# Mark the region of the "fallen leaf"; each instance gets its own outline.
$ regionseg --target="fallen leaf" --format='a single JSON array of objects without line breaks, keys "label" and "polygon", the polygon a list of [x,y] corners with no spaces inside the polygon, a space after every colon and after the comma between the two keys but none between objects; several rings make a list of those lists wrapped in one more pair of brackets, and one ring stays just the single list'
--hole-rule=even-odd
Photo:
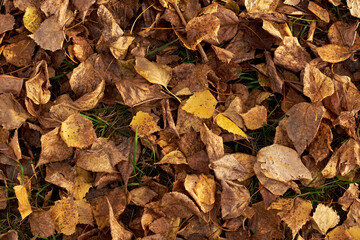
[{"label": "fallen leaf", "polygon": [[32,61],[33,54],[35,49],[35,43],[30,38],[26,38],[26,39],[18,41],[14,43],[5,46],[2,52],[3,56],[5,57],[6,61],[18,67],[23,67],[29,65]]},{"label": "fallen leaf", "polygon": [[231,133],[244,137],[246,140],[247,138],[247,136],[243,130],[231,120],[227,117],[222,114],[218,114],[215,118],[215,121],[217,125]]},{"label": "fallen leaf", "polygon": [[347,5],[350,11],[350,14],[355,17],[360,18],[360,5],[358,1],[354,0],[347,0]]},{"label": "fallen leaf", "polygon": [[143,57],[136,57],[135,63],[134,67],[138,74],[145,78],[149,82],[154,84],[158,84],[165,87],[166,88],[172,76],[172,69],[168,66],[152,62]]},{"label": "fallen leaf", "polygon": [[193,215],[201,217],[201,214],[198,208],[191,199],[184,194],[179,192],[169,192],[171,193],[166,193],[160,201],[160,205],[162,212],[166,214],[166,216],[170,217],[174,217],[187,218],[192,216]]},{"label": "fallen leaf", "polygon": [[88,119],[84,117],[79,114],[73,114],[66,119],[62,124],[60,130],[60,135],[64,142],[70,147],[85,148],[91,145],[95,141],[96,137],[95,131],[94,131],[92,122]]},{"label": "fallen leaf", "polygon": [[32,236],[37,237],[47,238],[54,234],[55,234],[55,224],[48,211],[45,211],[41,212],[34,212],[30,215],[29,220]]},{"label": "fallen leaf", "polygon": [[209,90],[204,90],[206,91],[199,92],[195,92],[186,102],[182,107],[182,109],[189,113],[193,114],[197,117],[202,118],[211,118],[215,111],[215,109],[217,102],[216,100]]},{"label": "fallen leaf", "polygon": [[309,1],[308,9],[324,22],[329,23],[330,21],[329,13],[326,10],[315,3],[311,1]]},{"label": "fallen leaf", "polygon": [[287,134],[292,141],[299,155],[303,153],[306,148],[312,141],[316,135],[325,111],[324,107],[304,102],[295,105],[289,110],[285,113],[289,116],[286,123]]},{"label": "fallen leaf", "polygon": [[248,12],[251,13],[261,12],[262,13],[271,13],[275,12],[275,10],[279,2],[279,0],[245,0],[245,6]]},{"label": "fallen leaf", "polygon": [[276,37],[281,40],[284,40],[285,37],[291,37],[292,35],[290,29],[286,23],[280,24],[277,23],[272,21],[268,21],[264,19],[263,18],[263,23],[262,28],[275,37]]},{"label": "fallen leaf", "polygon": [[67,163],[62,162],[60,163],[54,163],[46,167],[46,176],[45,180],[48,182],[63,188],[66,189],[69,194],[73,193],[74,189],[75,171],[73,167],[72,167]]},{"label": "fallen leaf", "polygon": [[211,46],[219,60],[225,63],[230,63],[230,62],[234,56],[234,55],[235,54],[230,51],[213,45]]},{"label": "fallen leaf", "polygon": [[[276,144],[274,144],[267,147],[260,149],[257,155],[257,161],[254,166],[255,173],[257,176],[261,173],[264,177],[274,181],[283,183],[289,186],[295,184],[291,181],[295,180],[306,179],[312,179],[311,173],[303,164],[296,151],[288,147]],[[259,180],[264,186],[266,188],[274,194],[276,195],[280,195],[284,194],[287,188],[278,189],[271,181],[271,185],[263,179],[265,178],[260,178]]]},{"label": "fallen leaf", "polygon": [[4,188],[0,188],[0,210],[2,210],[6,209],[7,205],[7,200],[5,199],[8,199],[8,190]]},{"label": "fallen leaf", "polygon": [[322,100],[327,97],[332,95],[334,92],[334,84],[333,80],[324,74],[317,68],[309,64],[306,64],[306,66],[304,70],[303,83],[304,81],[304,90],[303,88],[304,95],[308,96],[311,100],[313,102],[317,102]]},{"label": "fallen leaf", "polygon": [[80,11],[86,11],[97,1],[95,0],[74,0],[73,3],[76,8]]},{"label": "fallen leaf", "polygon": [[326,234],[329,229],[336,226],[339,222],[340,218],[336,212],[331,208],[320,203],[315,210],[312,217],[313,225],[313,227],[320,231],[321,234]]},{"label": "fallen leaf", "polygon": [[46,50],[54,51],[62,49],[63,45],[64,38],[64,34],[62,28],[60,25],[56,16],[52,16],[43,21],[34,33],[34,34],[30,35],[39,46]]},{"label": "fallen leaf", "polygon": [[12,130],[20,127],[26,120],[26,119],[30,117],[29,115],[23,108],[20,104],[14,97],[11,93],[3,93],[5,94],[0,94],[0,125],[2,125],[4,129]]},{"label": "fallen leaf", "polygon": [[187,162],[186,158],[182,152],[178,150],[176,150],[167,154],[158,162],[155,164],[176,164],[174,165],[181,164],[187,164]]},{"label": "fallen leaf", "polygon": [[43,19],[42,18],[40,10],[34,7],[29,7],[27,8],[26,9],[23,18],[24,27],[32,33],[34,33],[39,27]]},{"label": "fallen leaf", "polygon": [[25,185],[16,185],[18,186],[14,186],[13,188],[15,192],[16,197],[18,201],[18,209],[21,215],[22,219],[22,220],[32,213],[32,209],[29,201],[29,197]]},{"label": "fallen leaf", "polygon": [[136,205],[138,206],[142,206],[143,207],[148,203],[154,198],[159,195],[154,191],[149,188],[150,187],[144,186],[140,186],[130,191],[131,198],[131,202]]},{"label": "fallen leaf", "polygon": [[343,196],[338,199],[338,202],[341,206],[344,211],[349,211],[350,207],[353,203],[359,199],[359,193],[360,193],[358,184],[356,183],[351,183],[348,188],[343,195]]},{"label": "fallen leaf", "polygon": [[352,53],[349,47],[345,46],[342,46],[334,44],[329,44],[321,47],[317,47],[316,50],[322,60],[326,62],[332,63],[336,63],[341,62],[346,60],[350,57]]},{"label": "fallen leaf", "polygon": [[55,202],[55,205],[50,208],[49,213],[51,217],[55,224],[57,232],[62,233],[65,235],[70,235],[74,233],[75,233],[76,227],[77,223],[78,225],[79,217],[78,212],[75,206],[74,200],[70,198],[66,198],[66,199],[59,200]]},{"label": "fallen leaf", "polygon": [[246,41],[244,41],[245,31],[241,29],[239,29],[237,34],[236,35],[225,48],[225,50],[227,50],[233,53],[235,57],[231,58],[234,63],[240,63],[255,58],[255,49],[252,48],[250,42]]},{"label": "fallen leaf", "polygon": [[284,82],[284,78],[279,73],[277,70],[273,60],[270,52],[269,51],[265,51],[265,56],[267,67],[268,72],[270,79],[270,86],[274,93],[281,93]]},{"label": "fallen leaf", "polygon": [[274,60],[275,64],[279,65],[294,72],[297,72],[304,69],[307,63],[311,60],[311,56],[310,55],[299,43],[298,38],[294,37],[285,36],[280,46],[275,50],[274,55]]},{"label": "fallen leaf", "polygon": [[183,226],[178,232],[179,235],[184,237],[186,239],[191,239],[192,236],[196,236],[198,234],[202,236],[203,237],[209,238],[213,237],[215,238],[219,238],[222,231],[221,230],[218,225],[211,222],[211,221],[208,223],[203,220],[199,217],[195,217],[191,218],[187,225]]},{"label": "fallen leaf", "polygon": [[327,158],[330,154],[330,150],[332,152],[331,143],[333,139],[333,135],[331,129],[328,124],[321,123],[317,134],[312,142],[309,146],[309,153],[314,159],[317,164]]},{"label": "fallen leaf", "polygon": [[215,197],[216,185],[214,178],[209,175],[201,174],[199,175],[187,175],[185,179],[184,186],[186,190],[199,206],[201,210],[205,213],[210,212],[214,206],[215,201]]},{"label": "fallen leaf", "polygon": [[258,129],[263,127],[263,124],[267,124],[267,109],[263,106],[255,106],[245,113],[240,114],[243,119],[245,124],[248,129],[253,130]]},{"label": "fallen leaf", "polygon": [[76,209],[76,210],[78,213],[78,223],[80,224],[84,224],[92,226],[94,226],[94,217],[93,217],[91,205],[84,199],[80,199],[82,200],[75,200],[74,202]]},{"label": "fallen leaf", "polygon": [[107,200],[109,211],[109,216],[110,228],[112,239],[117,240],[131,240],[133,235],[133,233],[127,230],[123,225],[123,224],[118,222],[114,214],[114,212],[110,203],[108,199]]},{"label": "fallen leaf", "polygon": [[349,227],[351,228],[347,229],[347,234],[348,232],[351,236],[352,237],[356,240],[359,240],[360,238],[360,233],[359,235],[360,228],[359,226],[355,226],[353,227]]},{"label": "fallen leaf", "polygon": [[244,209],[248,208],[248,206],[250,202],[250,195],[249,191],[245,186],[231,181],[221,180],[222,191],[221,194],[221,214],[223,219],[227,219],[236,218],[242,215],[244,211]]},{"label": "fallen leaf", "polygon": [[12,30],[15,23],[15,20],[13,16],[9,14],[1,14],[0,17],[0,23],[1,21],[0,28],[0,34],[4,33],[4,32]]},{"label": "fallen leaf", "polygon": [[23,85],[23,81],[25,81],[21,78],[19,78],[8,75],[0,75],[0,94],[6,93],[10,93],[17,97],[19,95]]},{"label": "fallen leaf", "polygon": [[346,229],[345,226],[341,225],[334,228],[334,229],[327,233],[325,239],[328,240],[343,240],[354,239],[351,236],[349,229]]},{"label": "fallen leaf", "polygon": [[9,240],[18,240],[18,232],[14,230],[9,230],[9,231],[0,235],[0,239]]},{"label": "fallen leaf", "polygon": [[73,193],[75,201],[76,200],[80,200],[84,199],[90,188],[92,188],[93,177],[92,177],[91,173],[78,167],[75,167],[76,175],[74,182],[74,193]]},{"label": "fallen leaf", "polygon": [[219,159],[224,156],[224,150],[223,141],[222,137],[217,135],[214,133],[204,124],[200,131],[201,141],[205,144],[207,153],[210,161],[211,162],[215,161]]},{"label": "fallen leaf", "polygon": [[149,113],[140,111],[136,113],[136,114],[133,118],[130,124],[130,126],[133,131],[138,133],[138,136],[143,137],[147,136],[148,137],[152,134],[158,131],[160,131],[160,128],[155,121],[153,117]]},{"label": "fallen leaf", "polygon": [[100,5],[97,11],[97,14],[101,23],[103,24],[102,35],[104,39],[105,42],[110,43],[116,41],[119,37],[123,35],[124,33],[120,26],[116,23],[116,21],[109,10],[103,5]]}]

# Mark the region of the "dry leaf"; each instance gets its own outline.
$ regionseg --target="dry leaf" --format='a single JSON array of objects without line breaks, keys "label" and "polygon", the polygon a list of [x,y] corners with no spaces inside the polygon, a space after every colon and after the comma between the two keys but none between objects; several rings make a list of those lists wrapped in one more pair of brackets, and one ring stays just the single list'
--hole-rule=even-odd
[{"label": "dry leaf", "polygon": [[1,21],[0,28],[0,34],[1,34],[7,31],[12,30],[15,23],[15,20],[13,16],[9,14],[1,14],[0,17],[0,23]]},{"label": "dry leaf", "polygon": [[347,5],[350,11],[350,14],[355,17],[360,18],[360,3],[356,0],[347,0]]},{"label": "dry leaf", "polygon": [[63,46],[64,34],[62,30],[62,26],[60,26],[56,17],[57,16],[51,16],[40,24],[39,28],[33,33],[35,34],[30,35],[34,40],[37,44],[45,50],[49,50],[53,52],[62,49]]},{"label": "dry leaf", "polygon": [[85,148],[91,145],[95,141],[96,137],[95,131],[94,131],[92,122],[88,118],[83,117],[79,114],[73,114],[66,119],[62,124],[60,130],[60,135],[64,142],[70,147]]},{"label": "dry leaf", "polygon": [[42,18],[40,10],[34,7],[29,7],[27,8],[26,9],[23,18],[24,27],[32,33],[34,33],[39,27],[43,19]]},{"label": "dry leaf", "polygon": [[73,193],[75,201],[76,200],[80,200],[84,199],[89,190],[92,186],[93,178],[90,172],[84,170],[78,167],[75,167],[76,173],[76,175],[74,183],[74,193]]},{"label": "dry leaf", "polygon": [[313,102],[317,102],[322,100],[326,97],[331,96],[334,92],[334,84],[333,80],[321,72],[319,69],[312,65],[308,64],[307,63],[304,72],[303,80],[304,84],[304,90],[303,88],[304,95],[308,96],[311,100]]},{"label": "dry leaf", "polygon": [[95,0],[74,0],[73,3],[76,8],[80,11],[86,11],[97,1]]},{"label": "dry leaf", "polygon": [[204,91],[200,92],[195,92],[186,102],[182,107],[182,109],[189,113],[193,114],[197,117],[202,118],[211,118],[215,111],[215,106],[216,108],[217,101],[208,89]]},{"label": "dry leaf", "polygon": [[281,40],[284,40],[285,37],[291,37],[292,35],[290,29],[286,23],[280,24],[277,23],[272,21],[268,21],[264,19],[263,18],[263,23],[262,28],[268,32],[275,37],[276,37]]},{"label": "dry leaf", "polygon": [[50,165],[47,166],[46,171],[46,176],[45,180],[48,182],[66,189],[69,194],[73,193],[74,189],[75,171],[73,167],[72,167],[67,163],[61,162],[63,163],[54,163]]},{"label": "dry leaf", "polygon": [[143,137],[147,136],[148,137],[152,134],[158,131],[160,131],[160,127],[157,124],[154,119],[149,113],[140,111],[136,113],[136,114],[133,118],[130,124],[130,126],[133,131],[138,133],[138,136]]},{"label": "dry leaf", "polygon": [[131,198],[131,202],[136,205],[138,206],[142,206],[143,207],[148,203],[154,198],[159,195],[154,191],[149,188],[150,187],[144,186],[140,186],[130,191]]},{"label": "dry leaf", "polygon": [[172,75],[172,69],[168,66],[152,62],[143,57],[136,57],[135,65],[134,67],[138,74],[145,78],[145,79],[151,83],[160,85],[166,87],[171,79]]},{"label": "dry leaf", "polygon": [[345,211],[349,211],[350,207],[353,203],[359,199],[359,193],[360,193],[358,184],[356,183],[351,183],[348,188],[343,195],[343,196],[338,199],[338,203],[341,205],[343,210]]},{"label": "dry leaf", "polygon": [[186,158],[183,153],[177,150],[176,150],[167,154],[158,162],[155,164],[187,164],[187,162]]},{"label": "dry leaf", "polygon": [[291,139],[299,155],[303,153],[306,148],[312,141],[316,134],[318,130],[325,111],[324,107],[314,105],[309,103],[303,102],[304,103],[299,103],[295,105],[289,110],[285,113],[289,116],[286,123],[286,127],[289,138]]},{"label": "dry leaf", "polygon": [[275,10],[279,2],[279,0],[245,0],[245,6],[248,12],[250,13],[254,13],[258,12],[263,13],[271,13],[275,12]]},{"label": "dry leaf", "polygon": [[117,240],[131,240],[133,235],[133,233],[125,229],[125,228],[122,224],[118,222],[114,214],[114,212],[110,203],[108,199],[107,200],[109,211],[109,216],[110,228],[112,239]]},{"label": "dry leaf", "polygon": [[45,211],[41,212],[34,212],[30,215],[29,220],[32,235],[36,237],[48,238],[49,237],[55,233],[55,224],[51,217],[48,211]]},{"label": "dry leaf", "polygon": [[329,13],[326,10],[315,3],[311,1],[310,0],[308,7],[308,9],[324,22],[329,23],[330,21]]},{"label": "dry leaf", "polygon": [[16,185],[18,186],[14,186],[13,188],[15,192],[16,197],[18,201],[18,209],[21,215],[22,219],[24,219],[29,215],[32,213],[31,205],[30,204],[28,194],[25,185]]},{"label": "dry leaf", "polygon": [[10,93],[17,97],[19,95],[23,85],[23,80],[24,79],[15,77],[8,75],[0,75],[0,94],[5,93]]},{"label": "dry leaf", "polygon": [[201,174],[199,175],[187,175],[185,179],[184,186],[186,190],[199,206],[201,210],[205,213],[210,212],[214,206],[215,201],[215,197],[216,185],[214,178],[210,175]]},{"label": "dry leaf", "polygon": [[253,130],[257,129],[262,128],[264,123],[267,124],[267,109],[263,106],[259,106],[259,105],[252,108],[248,111],[245,113],[240,114],[243,119],[245,124],[248,129]]},{"label": "dry leaf", "polygon": [[35,43],[30,38],[26,38],[26,39],[18,41],[14,43],[5,46],[2,53],[6,60],[8,62],[18,67],[23,67],[29,65],[32,61],[34,59],[32,59],[35,47]]},{"label": "dry leaf", "polygon": [[279,73],[277,70],[273,60],[270,52],[269,51],[265,51],[265,56],[267,67],[268,72],[270,79],[270,86],[274,93],[281,93],[284,82],[284,78]]},{"label": "dry leaf", "polygon": [[315,228],[319,230],[321,234],[326,234],[326,233],[330,228],[334,227],[339,223],[340,219],[340,218],[336,212],[331,208],[320,203],[315,210],[312,217],[313,224],[314,228]]},{"label": "dry leaf", "polygon": [[179,192],[171,192],[164,194],[164,195],[160,202],[160,205],[162,212],[166,214],[166,216],[170,217],[174,217],[187,218],[193,216],[191,215],[201,216],[201,214],[198,208],[191,199],[184,194],[183,194]]},{"label": "dry leaf", "polygon": [[213,46],[211,46],[219,60],[225,63],[230,63],[235,54],[228,50],[212,45]]},{"label": "dry leaf", "polygon": [[205,144],[207,153],[209,158],[210,162],[212,162],[219,159],[224,156],[224,150],[223,141],[222,137],[219,136],[214,133],[204,124],[200,131],[201,141]]},{"label": "dry leaf", "polygon": [[244,137],[246,140],[247,138],[247,136],[243,130],[231,120],[223,114],[219,114],[215,117],[215,121],[217,125],[231,133]]},{"label": "dry leaf", "polygon": [[18,232],[14,230],[9,230],[9,231],[0,235],[0,239],[9,240],[18,240]]},{"label": "dry leaf", "polygon": [[6,200],[8,197],[8,190],[5,188],[0,188],[0,210],[2,210],[6,209],[7,205],[7,200]]},{"label": "dry leaf", "polygon": [[41,136],[41,151],[39,161],[37,164],[37,168],[39,166],[47,163],[61,161],[66,159],[72,156],[73,152],[73,148],[67,146],[65,142],[61,139],[59,132],[60,128],[58,127],[51,131]]},{"label": "dry leaf", "polygon": [[227,219],[236,218],[240,216],[244,213],[244,209],[248,208],[248,206],[250,202],[250,194],[248,189],[244,186],[231,181],[221,180],[222,191],[221,194],[221,214],[223,219]]},{"label": "dry leaf", "polygon": [[349,232],[350,229],[346,229],[345,226],[342,225],[338,226],[326,234],[325,240],[346,240],[353,239],[350,233]]},{"label": "dry leaf", "polygon": [[346,46],[342,46],[334,44],[329,44],[321,47],[317,47],[316,50],[322,60],[326,62],[332,63],[336,63],[344,61],[348,59],[351,55],[352,54],[350,48]]},{"label": "dry leaf", "polygon": [[250,42],[246,41],[244,41],[245,31],[240,29],[239,29],[237,34],[236,35],[225,48],[227,50],[233,53],[234,55],[233,59],[231,60],[235,63],[240,63],[255,58],[255,49],[252,48]]},{"label": "dry leaf", "polygon": [[291,37],[285,36],[280,46],[275,50],[274,55],[274,63],[292,71],[297,72],[305,68],[306,64],[311,60],[311,56],[310,55],[299,43],[297,38],[295,37]]},{"label": "dry leaf", "polygon": [[76,227],[77,223],[78,225],[79,217],[78,212],[74,202],[75,201],[70,198],[66,198],[66,199],[56,201],[54,206],[50,207],[49,213],[56,226],[56,229],[59,233],[63,233],[65,235],[70,235],[74,233],[75,233]]},{"label": "dry leaf", "polygon": [[101,23],[102,23],[104,27],[102,30],[102,35],[104,39],[105,42],[110,43],[114,42],[115,41],[121,36],[125,33],[123,31],[120,27],[116,22],[116,21],[109,10],[103,5],[100,5],[97,11],[97,14]]},{"label": "dry leaf", "polygon": [[28,117],[29,119],[29,115],[17,101],[11,93],[3,93],[5,94],[0,94],[0,124],[4,129],[11,130],[18,128],[25,122]]}]

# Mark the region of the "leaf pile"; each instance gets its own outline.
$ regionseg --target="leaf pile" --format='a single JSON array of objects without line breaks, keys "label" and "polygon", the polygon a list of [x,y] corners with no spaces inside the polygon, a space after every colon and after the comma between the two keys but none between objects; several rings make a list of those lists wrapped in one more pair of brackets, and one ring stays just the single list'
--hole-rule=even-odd
[{"label": "leaf pile", "polygon": [[360,216],[359,181],[360,153],[359,130],[360,91],[357,86],[360,79],[360,65],[358,60],[360,45],[359,31],[360,5],[357,0],[284,0],[160,0],[156,1],[78,0],[3,0],[0,18],[1,63],[0,68],[0,191],[1,239],[29,239],[33,237],[57,239],[293,239],[360,239]]}]

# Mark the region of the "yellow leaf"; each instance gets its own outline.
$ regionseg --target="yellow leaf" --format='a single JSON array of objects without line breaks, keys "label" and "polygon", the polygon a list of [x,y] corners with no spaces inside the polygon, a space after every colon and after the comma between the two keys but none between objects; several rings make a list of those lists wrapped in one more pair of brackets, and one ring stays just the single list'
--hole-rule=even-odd
[{"label": "yellow leaf", "polygon": [[76,178],[75,176],[74,197],[76,200],[80,200],[84,198],[86,194],[92,186],[92,178],[91,173],[79,167],[75,167],[77,174]]},{"label": "yellow leaf", "polygon": [[187,101],[182,108],[184,110],[189,113],[193,114],[198,117],[201,118],[211,118],[214,113],[216,104],[217,104],[217,100],[215,98],[210,92],[209,90],[204,90],[206,91],[198,92],[194,93]]},{"label": "yellow leaf", "polygon": [[360,227],[358,226],[354,226],[352,227],[351,227],[348,229],[347,230],[354,239],[355,240],[360,240]]},{"label": "yellow leaf", "polygon": [[133,118],[130,124],[130,126],[134,132],[135,132],[138,127],[138,136],[142,137],[151,135],[151,134],[160,130],[160,128],[156,123],[154,119],[150,114],[145,112],[139,111]]},{"label": "yellow leaf", "polygon": [[351,52],[350,48],[346,46],[342,46],[334,44],[329,44],[321,47],[318,47],[316,50],[322,60],[326,62],[332,63],[336,63],[341,62],[346,60],[351,56]]},{"label": "yellow leaf", "polygon": [[217,125],[231,133],[242,136],[243,137],[247,139],[248,139],[247,136],[243,130],[239,127],[232,121],[228,118],[222,114],[220,114],[216,116],[215,120]]},{"label": "yellow leaf", "polygon": [[137,57],[135,62],[135,66],[134,67],[138,74],[140,75],[150,82],[150,83],[157,84],[164,86],[166,88],[169,81],[171,80],[172,76],[172,71],[171,67],[164,65],[152,62],[143,57]]},{"label": "yellow leaf", "polygon": [[55,223],[56,228],[59,233],[62,233],[66,235],[70,235],[74,233],[76,229],[76,225],[78,224],[79,220],[79,216],[77,208],[73,200],[69,198],[67,199],[59,200],[54,203],[56,204],[50,208],[49,212],[51,217]]},{"label": "yellow leaf", "polygon": [[167,164],[165,163],[174,164],[187,164],[187,162],[186,158],[183,153],[177,150],[175,150],[165,155],[160,161],[155,164]]},{"label": "yellow leaf", "polygon": [[26,7],[25,13],[23,17],[24,27],[28,30],[33,33],[38,29],[42,21],[41,13],[37,8],[33,7],[28,7],[27,9]]},{"label": "yellow leaf", "polygon": [[18,185],[14,187],[15,194],[17,199],[18,199],[18,205],[19,205],[18,209],[23,219],[25,218],[32,213],[31,206],[29,202],[27,191],[24,185]]}]

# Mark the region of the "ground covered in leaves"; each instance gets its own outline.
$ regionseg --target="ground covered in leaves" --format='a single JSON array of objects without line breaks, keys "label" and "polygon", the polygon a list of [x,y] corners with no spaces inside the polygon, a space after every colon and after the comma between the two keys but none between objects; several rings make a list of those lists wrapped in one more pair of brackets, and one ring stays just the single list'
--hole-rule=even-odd
[{"label": "ground covered in leaves", "polygon": [[358,20],[360,16],[360,2],[355,0],[103,0],[1,0],[0,24],[0,239],[260,239],[297,239],[360,240],[359,168],[360,162],[359,122],[360,92],[357,86],[360,80]]}]

